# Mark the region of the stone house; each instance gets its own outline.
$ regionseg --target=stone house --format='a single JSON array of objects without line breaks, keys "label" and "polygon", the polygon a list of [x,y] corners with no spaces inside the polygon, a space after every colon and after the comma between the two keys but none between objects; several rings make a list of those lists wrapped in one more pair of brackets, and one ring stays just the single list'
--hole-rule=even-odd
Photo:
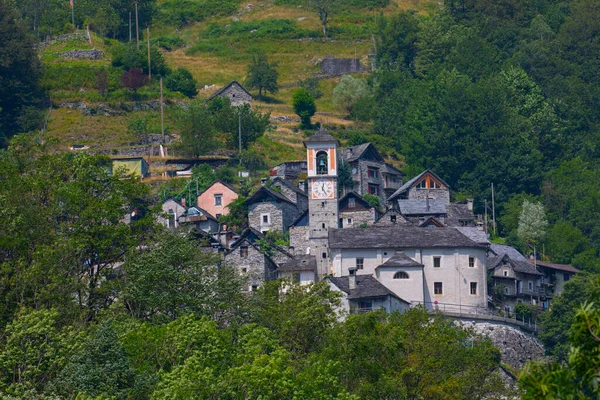
[{"label": "stone house", "polygon": [[271,181],[271,186],[276,188],[286,197],[294,203],[301,212],[307,211],[308,207],[308,198],[307,194],[296,185],[292,182],[284,179],[280,177],[277,177]]},{"label": "stone house", "polygon": [[351,268],[349,276],[337,277],[326,277],[330,285],[331,290],[342,294],[341,304],[340,308],[344,311],[344,314],[355,313],[361,313],[383,309],[386,313],[399,312],[403,313],[410,308],[410,303],[391,291],[372,276],[368,275],[356,275]]},{"label": "stone house", "polygon": [[450,204],[450,186],[445,182],[431,170],[427,169],[415,177],[405,183],[388,198],[388,202],[393,202],[397,200],[422,200],[429,199],[442,202],[445,204]]},{"label": "stone house", "polygon": [[187,208],[181,203],[170,197],[161,204],[162,214],[157,217],[158,223],[170,229],[174,229],[178,228],[180,223],[179,220],[181,216],[185,214]]},{"label": "stone house", "polygon": [[214,236],[207,232],[194,228],[188,233],[188,237],[194,240],[198,244],[198,248],[203,252],[217,254],[222,253],[225,249],[221,244]]},{"label": "stone house", "polygon": [[371,143],[363,144],[346,148],[340,150],[340,165],[344,165],[351,170],[353,186],[350,190],[355,192],[362,196],[366,194],[377,195],[383,202],[402,185],[402,173],[393,167],[387,164],[375,146]]},{"label": "stone house", "polygon": [[339,202],[339,219],[340,221],[339,228],[350,228],[371,225],[375,222],[377,215],[376,210],[365,200],[361,196],[354,192],[350,192],[343,197]]},{"label": "stone house", "polygon": [[301,160],[299,161],[293,161],[285,162],[281,163],[270,169],[270,175],[273,176],[280,177],[283,179],[290,181],[294,181],[298,179],[303,174],[307,174],[308,169],[308,165],[306,160]]},{"label": "stone house", "polygon": [[291,224],[298,216],[301,212],[296,205],[284,195],[266,186],[263,186],[245,201],[248,208],[248,218],[249,226],[264,234],[268,231],[275,230],[283,232],[287,232]]},{"label": "stone house", "polygon": [[492,244],[488,255],[487,266],[492,283],[490,290],[493,299],[501,304],[501,308],[509,313],[514,312],[515,306],[519,303],[524,303],[532,305],[539,305],[544,309],[548,309],[550,296],[543,284],[543,279],[544,275],[536,269],[534,265],[529,263],[525,257],[515,249],[509,246]]},{"label": "stone house", "polygon": [[[536,263],[537,268],[544,276],[543,283],[549,295],[556,296],[560,295],[563,291],[565,283],[569,281],[576,273],[580,272],[578,269],[570,265],[545,262],[537,260]],[[529,260],[530,264],[533,261]]]},{"label": "stone house", "polygon": [[277,278],[286,278],[304,285],[315,282],[317,278],[317,265],[315,256],[309,255],[296,255],[293,259],[284,262],[279,265],[276,270]]},{"label": "stone house", "polygon": [[224,262],[237,268],[240,274],[247,277],[248,292],[254,291],[266,281],[275,279],[277,275],[276,271],[279,264],[283,264],[293,259],[292,255],[284,249],[271,242],[263,235],[258,231],[252,228],[246,228],[239,237],[224,254]]},{"label": "stone house", "polygon": [[400,212],[392,208],[388,208],[383,214],[379,215],[375,222],[376,225],[388,225],[390,226],[399,224],[408,225],[413,224],[405,218]]},{"label": "stone house", "polygon": [[219,180],[210,185],[207,189],[198,195],[197,203],[198,207],[204,210],[218,220],[220,216],[229,214],[227,206],[237,199],[238,195],[234,187],[226,183]]},{"label": "stone house", "polygon": [[[350,268],[356,268],[357,275],[369,275],[377,277],[382,284],[391,290],[401,290],[396,295],[412,303],[422,303],[429,308],[436,304],[444,304],[447,310],[455,308],[467,312],[487,309],[486,262],[488,245],[475,242],[454,228],[425,229],[413,226],[395,225],[393,226],[374,226],[366,228],[334,229],[329,232],[330,261],[332,274],[337,277],[348,276]],[[394,257],[399,258],[398,252],[415,261],[414,265],[401,265],[393,259],[391,263],[385,264]],[[407,283],[399,286],[396,279],[405,279]],[[423,265],[421,269],[417,264]]]},{"label": "stone house", "polygon": [[302,255],[310,253],[309,225],[308,220],[309,216],[308,210],[303,213],[294,221],[292,223],[289,228],[290,244],[290,251],[297,255]]},{"label": "stone house", "polygon": [[181,225],[188,225],[198,230],[211,233],[215,233],[219,232],[220,226],[219,222],[216,218],[206,211],[197,206],[192,206],[187,209],[181,216],[179,219]]},{"label": "stone house", "polygon": [[211,95],[208,99],[208,102],[216,97],[226,97],[229,99],[232,106],[241,106],[246,104],[251,105],[253,97],[241,84],[234,80],[227,85],[218,90]]}]

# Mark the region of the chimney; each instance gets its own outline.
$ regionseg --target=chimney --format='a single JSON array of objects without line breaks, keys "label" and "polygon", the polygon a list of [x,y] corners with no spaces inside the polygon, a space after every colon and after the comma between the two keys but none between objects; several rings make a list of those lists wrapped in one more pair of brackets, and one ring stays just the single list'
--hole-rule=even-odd
[{"label": "chimney", "polygon": [[305,186],[305,182],[304,180],[300,180],[298,183],[298,188],[303,191],[306,191]]},{"label": "chimney", "polygon": [[261,178],[261,186],[265,186],[267,182],[268,178]]},{"label": "chimney", "polygon": [[427,195],[426,200],[426,211],[430,211],[430,207],[429,198]]},{"label": "chimney", "polygon": [[349,288],[350,290],[354,290],[356,287],[356,269],[355,267],[351,267],[348,269],[349,273]]},{"label": "chimney", "polygon": [[466,199],[466,201],[467,207],[469,211],[473,211],[473,199],[471,198],[470,198]]},{"label": "chimney", "polygon": [[187,207],[186,203],[186,199],[184,196],[181,200],[181,204],[185,207]]}]

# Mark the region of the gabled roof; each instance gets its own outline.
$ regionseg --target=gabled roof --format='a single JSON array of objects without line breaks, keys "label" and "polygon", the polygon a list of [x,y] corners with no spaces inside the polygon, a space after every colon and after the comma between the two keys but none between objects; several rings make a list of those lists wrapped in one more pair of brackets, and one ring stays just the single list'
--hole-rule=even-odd
[{"label": "gabled roof", "polygon": [[487,266],[490,271],[502,265],[508,265],[516,272],[539,276],[544,275],[538,271],[535,266],[525,261],[517,260],[512,259],[509,254],[503,254],[499,255],[494,255],[488,258]]},{"label": "gabled roof", "polygon": [[182,203],[178,201],[174,198],[173,197],[169,197],[164,201],[160,204],[163,205],[167,203],[167,202],[171,201],[175,203],[179,206],[185,209],[186,208]]},{"label": "gabled roof", "polygon": [[[540,261],[538,260],[536,263],[538,267],[546,268],[572,273],[577,273],[581,271],[571,265],[551,263]],[[529,260],[530,264],[534,261]]]},{"label": "gabled roof", "polygon": [[485,244],[489,244],[488,236],[485,231],[481,230],[476,227],[454,227],[459,231],[470,239],[478,243]]},{"label": "gabled roof", "polygon": [[427,169],[421,173],[408,181],[404,184],[395,192],[387,200],[390,201],[399,196],[403,193],[407,191],[418,181],[424,176],[429,173],[443,184],[448,188],[450,188],[450,186],[436,174],[430,169]]},{"label": "gabled roof", "polygon": [[392,248],[400,249],[403,248],[455,248],[459,247],[474,248],[486,248],[486,245],[474,242],[454,228],[426,229],[413,226],[398,225],[384,226],[372,226],[365,228],[330,229],[328,235],[330,248],[351,249]]},{"label": "gabled roof", "polygon": [[407,216],[421,216],[428,215],[447,214],[447,206],[445,201],[436,199],[420,200],[411,200],[403,199],[396,202],[402,215]]},{"label": "gabled roof", "polygon": [[278,266],[277,271],[293,272],[294,271],[316,271],[317,266],[316,261],[316,257],[311,255],[295,255],[294,258]]},{"label": "gabled roof", "polygon": [[246,93],[252,98],[252,96],[240,83],[235,80],[231,81],[231,82],[220,89],[216,91],[207,99],[208,101],[222,94],[233,85],[237,85]]},{"label": "gabled roof", "polygon": [[340,154],[342,159],[347,162],[353,162],[363,157],[364,153],[370,152],[375,160],[375,161],[380,162],[385,162],[383,158],[375,146],[371,143],[365,143],[358,145],[345,148],[340,150]]},{"label": "gabled roof", "polygon": [[277,201],[281,201],[286,202],[295,206],[296,205],[292,201],[282,194],[269,188],[266,186],[262,186],[251,196],[244,202],[247,204],[252,204],[266,198],[270,198]]},{"label": "gabled roof", "polygon": [[205,216],[207,219],[211,219],[217,222],[218,222],[218,219],[211,215],[209,212],[198,206],[191,206],[186,210],[182,216],[185,217],[193,217],[199,215],[194,210],[194,209],[200,212],[201,216]]},{"label": "gabled roof", "polygon": [[516,261],[528,262],[527,258],[521,254],[518,250],[513,247],[505,245],[497,244],[490,244],[490,250],[493,254],[498,255],[502,255],[507,254],[512,259]]},{"label": "gabled roof", "polygon": [[401,171],[389,164],[385,163],[383,168],[381,170],[382,174],[383,173],[398,175],[403,175]]},{"label": "gabled roof", "polygon": [[[252,244],[256,249],[262,252],[256,244],[259,240],[267,242],[271,248],[276,250],[281,253],[293,259],[293,255],[281,247],[277,245],[271,241],[264,235],[255,229],[250,227],[248,227],[241,233],[239,237],[235,242],[231,244],[230,248],[224,253],[227,255],[233,252],[237,248],[246,240]],[[266,258],[268,256],[265,254]]]},{"label": "gabled roof", "polygon": [[401,213],[397,211],[392,208],[389,208],[382,214],[377,218],[375,222],[376,224],[391,215],[395,215],[400,216],[401,220],[395,223],[407,225],[412,225],[412,222],[409,221],[404,218]]},{"label": "gabled roof", "polygon": [[389,267],[393,268],[402,267],[423,267],[423,265],[417,262],[402,252],[396,252],[392,257],[382,264],[375,268],[382,268]]},{"label": "gabled roof", "polygon": [[273,184],[277,182],[281,182],[282,185],[284,185],[291,190],[297,193],[306,197],[307,197],[307,194],[294,184],[294,183],[279,176],[276,176],[272,181]]},{"label": "gabled roof", "polygon": [[348,299],[375,298],[376,297],[392,296],[407,304],[411,303],[396,295],[371,275],[356,275],[356,284],[354,289],[349,288],[349,276],[339,277],[327,277],[326,279],[330,280],[334,285],[347,294]]},{"label": "gabled roof", "polygon": [[297,227],[304,226],[308,226],[309,222],[309,217],[308,210],[306,210],[298,217],[297,217],[295,221],[294,220],[290,226],[290,227],[295,226],[299,226]]},{"label": "gabled roof", "polygon": [[330,134],[325,130],[321,128],[316,132],[316,133],[303,142],[306,146],[307,143],[317,143],[322,142],[329,143],[334,142],[339,144],[339,142]]},{"label": "gabled roof", "polygon": [[348,193],[339,200],[339,204],[341,205],[342,203],[347,202],[349,198],[355,198],[357,203],[358,203],[364,207],[364,208],[369,209],[373,208],[364,198],[357,193],[353,191]]},{"label": "gabled roof", "polygon": [[447,221],[448,225],[459,226],[461,221],[475,221],[475,216],[474,214],[467,204],[448,204],[446,207],[448,216]]},{"label": "gabled roof", "polygon": [[437,227],[445,227],[445,225],[441,222],[437,220],[433,217],[430,217],[426,219],[426,220],[419,224],[419,227],[429,227],[430,225],[434,225]]},{"label": "gabled roof", "polygon": [[226,187],[232,191],[237,194],[237,192],[235,188],[231,185],[227,183],[220,180],[217,180],[214,182],[207,188],[198,195],[199,198],[201,196],[216,184],[219,183]]}]

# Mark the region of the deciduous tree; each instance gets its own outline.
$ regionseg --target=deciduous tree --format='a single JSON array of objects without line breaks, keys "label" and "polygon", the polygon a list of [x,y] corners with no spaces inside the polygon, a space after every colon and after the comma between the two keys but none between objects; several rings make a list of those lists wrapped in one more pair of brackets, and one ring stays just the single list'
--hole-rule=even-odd
[{"label": "deciduous tree", "polygon": [[264,53],[259,53],[258,55],[254,55],[248,69],[246,84],[250,90],[257,89],[259,92],[259,99],[262,99],[263,91],[273,93],[278,92],[278,73],[276,69],[277,65],[276,63],[269,63],[267,55]]}]

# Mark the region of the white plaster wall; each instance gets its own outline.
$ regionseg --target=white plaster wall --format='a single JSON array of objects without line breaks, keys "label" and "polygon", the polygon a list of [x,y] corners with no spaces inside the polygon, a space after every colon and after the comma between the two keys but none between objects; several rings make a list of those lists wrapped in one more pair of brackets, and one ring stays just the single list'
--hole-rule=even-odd
[{"label": "white plaster wall", "polygon": [[[357,270],[357,274],[362,275],[375,275],[375,268],[391,258],[395,253],[396,249],[348,249],[338,250],[332,254],[332,262],[335,276],[345,276],[349,275],[348,268],[356,266],[356,258],[364,258],[363,270]],[[419,262],[418,256],[420,251],[416,249],[403,249],[402,251],[409,257]]]},{"label": "white plaster wall", "polygon": [[[424,292],[423,288],[424,280],[422,267],[403,267],[401,268],[379,268],[377,271],[377,279],[389,289],[402,299],[411,302],[424,302]],[[404,271],[409,275],[409,279],[394,279],[393,277],[397,271]]]},{"label": "white plaster wall", "polygon": [[[300,274],[299,279],[299,283],[302,285],[307,285],[315,282],[315,276],[314,272],[310,271],[301,271]],[[297,273],[293,272],[289,272],[285,271],[287,272],[279,272],[278,274],[278,278],[284,278],[288,279],[293,280]]]}]

